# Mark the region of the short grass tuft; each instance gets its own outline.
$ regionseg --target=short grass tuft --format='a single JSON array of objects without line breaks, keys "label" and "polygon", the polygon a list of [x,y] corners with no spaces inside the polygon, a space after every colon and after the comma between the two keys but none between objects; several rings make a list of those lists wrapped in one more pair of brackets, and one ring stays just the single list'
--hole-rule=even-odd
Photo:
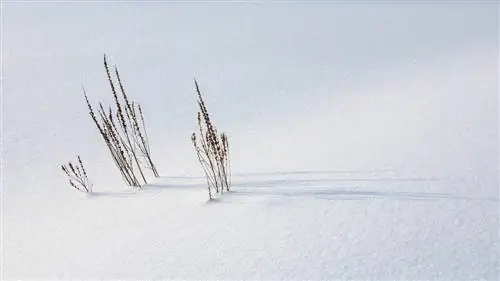
[{"label": "short grass tuft", "polygon": [[92,193],[92,184],[88,178],[87,172],[79,155],[77,157],[77,164],[72,164],[74,163],[69,162],[65,165],[61,165],[61,169],[69,178],[69,182],[72,187],[82,192],[88,193]]}]

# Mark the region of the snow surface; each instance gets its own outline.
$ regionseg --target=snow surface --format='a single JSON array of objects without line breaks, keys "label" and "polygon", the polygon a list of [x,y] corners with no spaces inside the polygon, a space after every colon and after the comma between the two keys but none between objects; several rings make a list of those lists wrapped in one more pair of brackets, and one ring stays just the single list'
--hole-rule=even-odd
[{"label": "snow surface", "polygon": [[[487,279],[493,280],[498,276],[497,231],[498,217],[495,211],[499,200],[489,197],[465,196],[445,192],[458,183],[434,179],[401,177],[392,171],[337,171],[321,173],[300,173],[261,175],[244,175],[235,177],[234,192],[226,195],[219,201],[207,204],[203,178],[167,178],[145,187],[142,192],[104,192],[91,196],[52,198],[59,205],[52,215],[16,222],[15,230],[3,233],[7,241],[5,265],[7,277],[46,278],[70,279],[74,278],[139,279],[147,278],[200,279],[343,279]],[[23,215],[17,213],[13,218],[5,217],[7,222]]]},{"label": "snow surface", "polygon": [[[2,3],[2,202],[1,270],[3,279],[237,279],[334,280],[338,279],[389,280],[496,280],[500,278],[498,160],[498,4],[417,4],[233,3],[9,3]],[[103,51],[118,65],[130,96],[144,105],[154,159],[162,176],[139,190],[124,187],[86,112],[79,86],[84,84],[92,100],[111,100],[101,63]],[[228,132],[232,146],[233,191],[216,201],[207,202],[206,186],[188,137],[196,129],[193,75],[197,77],[219,130]],[[90,196],[71,189],[58,166],[78,155],[85,161],[96,192]]]}]

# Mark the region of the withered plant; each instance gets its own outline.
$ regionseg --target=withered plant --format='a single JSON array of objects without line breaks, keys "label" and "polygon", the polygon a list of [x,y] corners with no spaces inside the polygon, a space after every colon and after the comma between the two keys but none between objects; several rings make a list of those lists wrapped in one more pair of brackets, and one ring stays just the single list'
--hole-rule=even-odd
[{"label": "withered plant", "polygon": [[104,66],[115,104],[104,107],[100,101],[96,114],[89,100],[84,88],[83,92],[90,115],[109,151],[115,164],[119,170],[126,184],[130,186],[140,186],[148,183],[142,168],[150,169],[155,177],[159,176],[158,172],[152,160],[150,148],[142,109],[140,105],[132,101],[130,101],[126,93],[117,67],[114,65],[114,72],[116,77],[118,88],[116,85],[109,68],[106,56],[104,54]]},{"label": "withered plant", "polygon": [[61,168],[65,174],[69,177],[69,181],[70,185],[81,192],[90,193],[92,192],[92,184],[89,180],[85,169],[82,161],[79,155],[77,157],[77,163],[76,165],[70,162],[65,165],[61,165]]},{"label": "withered plant", "polygon": [[211,119],[207,109],[197,82],[195,79],[194,81],[198,98],[198,104],[199,110],[197,114],[197,121],[199,129],[199,136],[195,133],[192,134],[191,139],[199,161],[205,174],[208,190],[209,198],[211,201],[216,193],[222,195],[225,191],[230,191],[230,173],[229,150],[229,144],[227,135],[223,133],[219,135],[216,128]]}]

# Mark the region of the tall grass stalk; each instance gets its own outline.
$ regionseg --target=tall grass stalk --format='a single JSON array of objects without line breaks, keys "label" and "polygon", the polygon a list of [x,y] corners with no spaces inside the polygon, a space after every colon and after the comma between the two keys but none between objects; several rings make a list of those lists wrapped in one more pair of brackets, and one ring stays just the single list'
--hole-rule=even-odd
[{"label": "tall grass stalk", "polygon": [[193,132],[191,139],[193,145],[198,159],[206,177],[208,188],[209,199],[214,199],[214,194],[218,194],[222,195],[225,191],[230,191],[230,173],[229,150],[229,144],[227,135],[223,133],[219,135],[216,128],[211,119],[204,101],[196,79],[194,81],[198,99],[197,102],[199,110],[197,114],[197,122],[199,129],[199,138]]},{"label": "tall grass stalk", "polygon": [[[118,68],[114,65],[114,71],[118,83],[118,88],[113,80],[106,56],[104,54],[104,67],[114,101],[113,105],[109,105],[106,110],[101,102],[96,113],[89,100],[84,88],[83,92],[90,116],[97,128],[109,151],[116,166],[119,170],[126,184],[130,186],[140,186],[148,183],[142,168],[149,168],[155,177],[159,176],[158,172],[152,160],[150,147],[147,135],[143,113],[140,105],[129,100],[119,74]],[[117,91],[119,88],[120,94]]]}]

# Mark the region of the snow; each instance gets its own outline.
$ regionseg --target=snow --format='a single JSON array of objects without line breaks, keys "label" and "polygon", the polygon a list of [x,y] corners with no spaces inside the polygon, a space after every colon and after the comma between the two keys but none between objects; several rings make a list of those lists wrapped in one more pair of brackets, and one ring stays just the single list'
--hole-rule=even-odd
[{"label": "snow", "polygon": [[[335,280],[339,279],[378,280],[496,280],[500,279],[498,161],[498,8],[496,4],[376,4],[238,3],[113,3],[3,3],[2,156],[2,247],[1,274],[3,279],[86,279]],[[143,104],[154,158],[161,176],[139,190],[124,186],[86,112],[79,85],[84,84],[92,100],[110,100],[101,61],[104,50],[119,68],[128,93]],[[233,191],[209,203],[204,180],[188,137],[196,129],[193,75],[197,77],[216,125],[230,136]],[[78,155],[82,156],[96,192],[87,196],[69,187],[59,165]]]},{"label": "snow", "polygon": [[[378,279],[495,279],[498,273],[498,240],[494,225],[498,225],[498,217],[495,211],[499,200],[491,197],[463,196],[445,192],[455,183],[433,179],[400,177],[394,172],[332,171],[320,175],[311,173],[235,176],[234,191],[225,195],[218,202],[208,203],[203,179],[195,178],[172,179],[165,178],[139,192],[118,192],[98,193],[92,196],[67,196],[51,199],[63,205],[54,208],[53,213],[30,220],[17,221],[13,230],[4,233],[6,257],[5,264],[7,277],[70,279],[74,278],[137,279],[149,278],[196,279]],[[16,220],[21,214],[4,217],[7,222]]]}]

